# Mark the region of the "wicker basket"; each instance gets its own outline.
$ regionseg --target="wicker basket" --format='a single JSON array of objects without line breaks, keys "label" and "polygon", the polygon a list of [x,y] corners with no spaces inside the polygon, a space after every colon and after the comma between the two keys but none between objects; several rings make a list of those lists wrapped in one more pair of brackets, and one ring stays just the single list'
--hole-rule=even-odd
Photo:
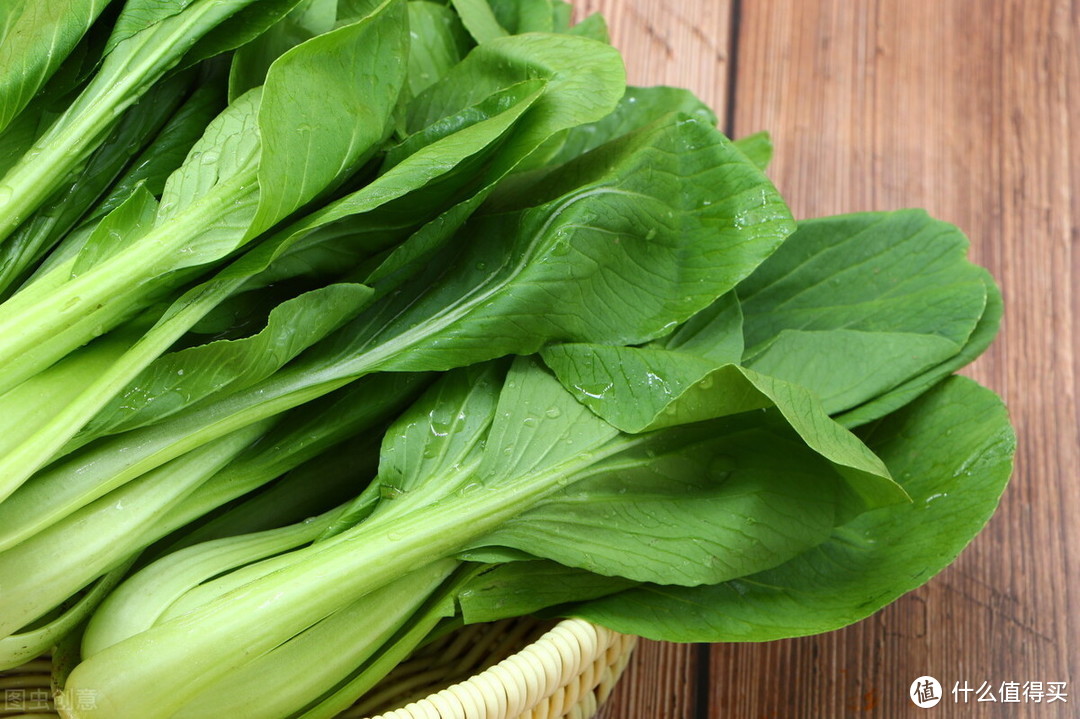
[{"label": "wicker basket", "polygon": [[[378,689],[342,715],[341,719],[418,719],[585,719],[592,717],[609,694],[627,664],[636,640],[581,620],[564,620],[553,626],[525,618],[465,628],[434,643],[397,668]],[[0,674],[0,718],[55,719],[50,690],[50,661],[40,660]]]}]

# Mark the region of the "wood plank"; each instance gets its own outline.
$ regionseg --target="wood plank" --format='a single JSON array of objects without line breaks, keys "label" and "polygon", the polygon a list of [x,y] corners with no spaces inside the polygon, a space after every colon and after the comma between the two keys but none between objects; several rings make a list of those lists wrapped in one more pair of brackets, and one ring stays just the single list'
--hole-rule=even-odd
[{"label": "wood plank", "polygon": [[[600,12],[608,22],[613,44],[622,52],[627,68],[628,83],[638,85],[668,84],[693,88],[723,119],[726,112],[731,9],[730,0],[693,0],[678,3],[649,0],[584,0],[575,3],[575,17],[579,20],[593,13]],[[602,716],[611,719],[657,719],[700,715],[696,703],[700,652],[693,646],[641,641],[623,678],[602,711]]]},{"label": "wood plank", "polygon": [[[950,689],[955,681],[981,682],[1076,681],[1080,658],[1080,554],[1072,550],[1080,539],[1080,440],[1077,433],[1077,326],[1080,298],[1073,283],[1080,237],[1080,97],[1080,6],[1065,0],[758,0],[742,4],[734,95],[734,128],[737,135],[764,128],[773,132],[778,152],[770,173],[799,216],[919,205],[963,228],[973,240],[972,257],[990,268],[1002,286],[1007,306],[1003,336],[968,373],[1001,392],[1010,406],[1020,443],[1017,470],[997,516],[958,561],[929,584],[859,625],[826,636],[764,645],[718,646],[713,649],[712,717],[766,717],[909,716],[913,708],[905,696],[909,683],[920,674],[932,674]],[[1076,717],[1080,688],[1071,682],[1069,704],[995,706],[1002,717]],[[949,716],[984,716],[985,705],[951,706]]]},{"label": "wood plank", "polygon": [[640,640],[631,661],[611,696],[601,709],[596,719],[657,719],[705,716],[704,707],[698,706],[701,699],[698,690],[702,654],[696,645],[686,645]]},{"label": "wood plank", "polygon": [[723,118],[726,113],[731,10],[731,0],[685,0],[681,2],[666,0],[578,0],[575,4],[575,17],[579,19],[598,11],[608,23],[613,45],[623,53],[629,84],[645,86],[667,84],[691,88]]}]

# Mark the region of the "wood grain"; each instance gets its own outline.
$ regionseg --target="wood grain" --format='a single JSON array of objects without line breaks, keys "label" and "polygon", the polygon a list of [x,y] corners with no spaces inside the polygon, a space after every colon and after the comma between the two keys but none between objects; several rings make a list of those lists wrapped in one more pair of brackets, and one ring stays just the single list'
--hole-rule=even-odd
[{"label": "wood grain", "polygon": [[727,112],[732,5],[730,0],[694,0],[683,2],[676,0],[578,0],[574,3],[576,18],[581,18],[598,12],[607,20],[613,44],[622,51],[627,70],[628,83],[642,86],[666,84],[691,88],[723,118]]},{"label": "wood grain", "polygon": [[[1080,296],[1074,284],[1080,256],[1080,3],[1068,0],[748,0],[744,2],[613,0],[584,3],[579,9],[602,10],[610,20],[615,44],[626,54],[631,83],[663,82],[691,87],[713,103],[736,136],[768,128],[777,145],[770,174],[799,217],[862,210],[920,206],[962,228],[972,238],[972,258],[991,269],[1005,293],[1006,319],[999,341],[967,373],[1004,395],[1020,437],[1016,471],[997,516],[955,564],[929,583],[868,620],[826,636],[758,645],[717,645],[706,660],[659,645],[642,652],[609,711],[609,717],[807,718],[924,716],[906,698],[908,684],[918,675],[930,673],[951,689],[953,682],[1068,681],[1069,704],[954,705],[947,695],[940,716],[1076,717],[1080,709],[1080,551],[1080,410],[1077,403]],[[711,677],[703,701],[690,702],[701,669]],[[688,693],[682,704],[667,695],[678,685]],[[717,66],[701,66],[712,53]]]}]

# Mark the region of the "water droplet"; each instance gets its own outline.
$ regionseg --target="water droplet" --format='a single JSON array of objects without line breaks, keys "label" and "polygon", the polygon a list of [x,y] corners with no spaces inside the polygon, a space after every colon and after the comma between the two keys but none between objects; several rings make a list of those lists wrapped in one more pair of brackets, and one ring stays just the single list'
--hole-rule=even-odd
[{"label": "water droplet", "polygon": [[545,416],[551,419],[558,418],[561,414],[561,410],[557,407],[551,407],[545,411]]},{"label": "water droplet", "polygon": [[484,271],[487,267],[487,263],[485,262],[477,262],[475,266],[476,270],[480,271]]},{"label": "water droplet", "polygon": [[581,385],[574,385],[574,389],[587,396],[596,399],[603,399],[608,391],[613,387],[613,383],[588,383]]},{"label": "water droplet", "polygon": [[645,237],[646,240],[653,240],[657,235],[657,230],[654,228],[648,231]]},{"label": "water droplet", "polygon": [[650,371],[646,373],[646,379],[647,383],[650,387],[658,389],[666,395],[670,397],[672,393],[666,381],[658,375]]},{"label": "water droplet", "polygon": [[186,372],[182,369],[178,369],[177,371],[177,375],[179,376],[183,376],[185,373]]},{"label": "water droplet", "polygon": [[429,412],[429,430],[434,436],[441,437],[449,436],[451,427],[453,423],[452,419],[442,415],[438,409],[434,409]]},{"label": "water droplet", "polygon": [[536,424],[536,419],[532,417],[528,417],[523,420],[523,424],[527,427],[534,427]]},{"label": "water droplet", "polygon": [[710,460],[707,470],[708,476],[711,481],[722,482],[728,479],[737,467],[737,464],[734,458],[728,455],[717,455]]},{"label": "water droplet", "polygon": [[403,495],[404,491],[400,488],[392,485],[384,485],[386,484],[380,486],[379,490],[380,498],[386,500],[391,500]]},{"label": "water droplet", "polygon": [[5,204],[9,202],[13,194],[13,188],[8,185],[0,185],[0,202]]},{"label": "water droplet", "polygon": [[564,256],[568,254],[570,250],[570,246],[569,242],[563,239],[559,239],[553,246],[551,252],[552,256]]}]

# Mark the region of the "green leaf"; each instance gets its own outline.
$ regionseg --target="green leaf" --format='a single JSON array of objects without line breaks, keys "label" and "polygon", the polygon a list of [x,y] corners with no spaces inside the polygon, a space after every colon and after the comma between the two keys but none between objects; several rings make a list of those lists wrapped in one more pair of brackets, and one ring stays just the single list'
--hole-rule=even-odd
[{"label": "green leaf", "polygon": [[831,414],[855,406],[958,354],[967,342],[985,310],[987,295],[983,271],[966,261],[967,240],[955,227],[931,218],[921,211],[912,210],[887,213],[869,213],[801,221],[798,231],[751,276],[739,286],[746,339],[745,365],[814,390]]},{"label": "green leaf", "polygon": [[757,371],[770,376],[785,378],[812,390],[829,413],[834,414],[886,393],[909,378],[917,376],[942,359],[955,356],[960,346],[951,340],[932,334],[887,331],[883,329],[873,332],[844,329],[809,331],[783,330],[766,350],[749,363]]},{"label": "green leaf", "polygon": [[[603,144],[653,123],[671,113],[680,113],[693,117],[713,126],[718,121],[712,110],[688,90],[663,86],[653,87],[637,87],[629,86],[614,111],[598,121],[573,128],[568,131],[558,152],[549,159],[550,165],[562,164]],[[740,144],[736,141],[735,146],[741,150]]]},{"label": "green leaf", "polygon": [[0,75],[0,132],[4,129],[26,106],[74,48],[110,0],[62,0],[55,2],[39,2],[35,0],[9,0],[0,7],[0,65],[4,70]]},{"label": "green leaf", "polygon": [[672,429],[644,437],[623,451],[593,463],[584,470],[568,477],[564,488],[499,527],[482,542],[506,546],[596,573],[667,584],[696,585],[720,582],[772,567],[826,540],[836,521],[840,483],[836,473],[795,438],[764,429],[754,429],[754,422],[731,422]]},{"label": "green leaf", "polygon": [[[593,41],[562,35],[533,34],[495,39],[477,47],[442,79],[410,103],[408,115],[408,130],[415,132],[442,118],[479,103],[494,93],[525,80],[541,79],[546,81],[549,90],[514,143],[528,153],[556,132],[583,123],[598,120],[610,112],[625,90],[625,73],[620,55],[614,49]],[[522,153],[519,149],[508,162],[519,163]]]},{"label": "green leaf", "polygon": [[513,486],[521,478],[544,474],[552,468],[584,458],[587,462],[593,458],[590,453],[616,438],[618,431],[574,401],[552,376],[531,359],[517,358],[511,366],[499,393],[494,422],[486,436],[484,455],[474,474],[475,479],[485,488]]},{"label": "green leaf", "polygon": [[408,76],[408,84],[411,95],[417,95],[441,79],[465,57],[471,44],[468,34],[457,15],[447,6],[423,0],[408,2],[408,22],[413,40],[410,45]]},{"label": "green leaf", "polygon": [[671,334],[655,342],[650,346],[687,353],[712,361],[717,365],[740,362],[744,351],[742,311],[736,293],[732,291],[721,296],[711,305],[695,315],[681,325]]},{"label": "green leaf", "polygon": [[633,587],[635,583],[624,578],[602,576],[583,570],[564,566],[547,560],[513,562],[487,568],[463,586],[456,598],[461,613],[466,624],[490,622],[533,614],[550,607],[597,598]]},{"label": "green leaf", "polygon": [[382,444],[379,467],[380,495],[387,503],[430,480],[453,485],[454,477],[475,468],[484,448],[483,437],[494,416],[498,395],[497,390],[506,370],[495,365],[481,365],[454,373],[438,383],[394,423],[387,431]]},{"label": "green leaf", "polygon": [[573,10],[572,4],[563,0],[552,0],[552,19],[553,31],[562,33],[568,31],[572,22]]},{"label": "green leaf", "polygon": [[[552,340],[591,340],[616,344],[637,343],[658,337],[726,292],[770,252],[791,227],[786,208],[768,182],[714,129],[693,119],[672,118],[601,148],[552,174],[524,201],[545,203],[535,208],[475,218],[465,229],[472,241],[446,270],[442,261],[397,296],[365,313],[334,354],[355,356],[342,367],[372,362],[365,348],[385,347],[377,352],[379,369],[444,369],[512,353],[526,355]],[[595,307],[619,307],[619,312],[596,313]]]},{"label": "green leaf", "polygon": [[229,98],[233,99],[264,83],[270,65],[286,51],[315,36],[332,30],[336,17],[336,3],[332,0],[305,0],[297,5],[287,14],[255,38],[240,47],[233,53],[229,75]]},{"label": "green leaf", "polygon": [[235,340],[221,340],[163,355],[148,366],[84,428],[82,435],[94,437],[117,433],[156,422],[211,395],[219,397],[252,384],[270,375],[313,344],[337,329],[369,302],[373,292],[363,285],[335,284],[306,293],[284,302],[272,310],[263,330],[247,338]]},{"label": "green leaf", "polygon": [[258,210],[246,237],[252,238],[344,179],[367,160],[389,132],[390,117],[406,76],[406,64],[399,59],[407,56],[409,39],[404,0],[386,0],[375,13],[357,22],[316,37],[286,52],[270,66],[259,111],[259,129],[263,148],[258,173],[260,192]]},{"label": "green leaf", "polygon": [[768,132],[759,132],[736,140],[734,144],[750,161],[763,170],[767,167],[773,156],[773,146],[771,138]]},{"label": "green leaf", "polygon": [[102,219],[90,234],[74,262],[71,271],[73,277],[79,275],[143,237],[153,225],[158,209],[158,203],[152,194],[141,185],[136,187],[127,200],[118,206]]},{"label": "green leaf", "polygon": [[[303,218],[261,244],[224,273],[223,277],[262,273],[254,282],[258,283],[278,275],[285,265],[319,248],[343,245],[352,253],[359,250],[363,258],[373,255],[464,193],[467,197],[484,178],[483,168],[498,151],[513,126],[541,97],[543,86],[538,80],[518,84],[423,130],[388,151],[382,174],[362,188]],[[400,252],[405,258],[401,264],[417,261],[421,251],[409,242],[391,254],[392,258]],[[381,278],[377,274],[364,279],[371,283]]]},{"label": "green leaf", "polygon": [[[127,111],[106,142],[98,148],[77,172],[70,175],[65,186],[51,197],[0,247],[0,296],[8,294],[44,256],[48,256],[52,267],[71,256],[66,247],[54,259],[52,248],[82,218],[84,222],[93,222],[128,198],[134,190],[133,182],[122,189],[123,195],[85,218],[88,211],[131,161],[133,156],[148,145],[166,122],[183,103],[194,78],[190,72],[170,78],[155,86],[134,106]],[[161,187],[156,185],[151,194],[160,194]]]},{"label": "green leaf", "polygon": [[570,127],[600,119],[610,111],[624,88],[624,72],[618,53],[595,43],[530,35],[492,41],[470,53],[468,57],[409,106],[409,128],[415,133],[440,125],[444,119],[468,115],[469,109],[525,83],[544,82],[545,90],[475,184],[471,185],[471,194],[424,226],[397,249],[363,281],[375,285],[387,277],[411,276],[417,268],[428,265],[438,251],[510,173],[519,172],[537,161],[532,158],[550,138]]},{"label": "green leaf", "polygon": [[[438,120],[405,138],[399,143],[388,148],[380,172],[384,173],[415,153],[476,124],[484,122],[509,111],[514,112],[506,119],[517,119],[542,97],[546,87],[544,81],[536,79],[520,82],[492,94],[476,105],[468,107]],[[483,175],[478,169],[474,168],[474,173]]]},{"label": "green leaf", "polygon": [[620,430],[635,433],[742,413],[773,405],[809,448],[833,464],[837,472],[847,479],[858,500],[852,510],[905,501],[905,495],[891,479],[885,466],[853,435],[831,419],[811,393],[804,388],[730,364],[718,366],[697,356],[675,351],[593,345],[571,344],[550,346],[543,351],[544,361],[554,370],[561,382],[577,399]]},{"label": "green leaf", "polygon": [[606,22],[602,15],[598,13],[594,13],[568,29],[566,33],[570,35],[591,39],[606,44],[610,44],[611,40],[609,30]]},{"label": "green leaf", "polygon": [[551,0],[489,0],[491,8],[500,26],[505,29],[511,34],[520,34],[532,32],[553,32],[554,8]]},{"label": "green leaf", "polygon": [[451,0],[452,5],[457,12],[466,28],[478,44],[508,35],[507,30],[500,25],[491,7],[486,0]]},{"label": "green leaf", "polygon": [[885,461],[913,499],[912,504],[886,507],[867,513],[836,529],[829,541],[773,569],[714,586],[689,589],[648,585],[571,608],[568,612],[624,632],[677,641],[765,641],[830,631],[864,618],[924,582],[953,561],[990,518],[1012,470],[1015,438],[1002,403],[993,393],[966,379],[953,377],[898,412],[863,430],[868,443]]},{"label": "green leaf", "polygon": [[[231,182],[249,182],[259,159],[262,141],[257,120],[262,90],[257,89],[236,100],[208,124],[197,142],[192,146],[180,168],[171,174],[163,187],[157,224],[162,224],[178,216],[216,188]],[[230,227],[227,232],[231,235],[236,233],[237,227]]]},{"label": "green leaf", "polygon": [[200,38],[187,52],[182,60],[182,67],[190,67],[202,61],[241,47],[259,38],[284,18],[299,4],[302,0],[256,0],[256,3],[247,3]]},{"label": "green leaf", "polygon": [[989,272],[983,271],[983,279],[986,284],[987,300],[986,309],[962,350],[947,360],[891,389],[887,392],[838,416],[837,421],[849,427],[857,426],[879,418],[904,406],[951,374],[975,360],[992,342],[998,331],[1003,312],[1002,296]]}]

